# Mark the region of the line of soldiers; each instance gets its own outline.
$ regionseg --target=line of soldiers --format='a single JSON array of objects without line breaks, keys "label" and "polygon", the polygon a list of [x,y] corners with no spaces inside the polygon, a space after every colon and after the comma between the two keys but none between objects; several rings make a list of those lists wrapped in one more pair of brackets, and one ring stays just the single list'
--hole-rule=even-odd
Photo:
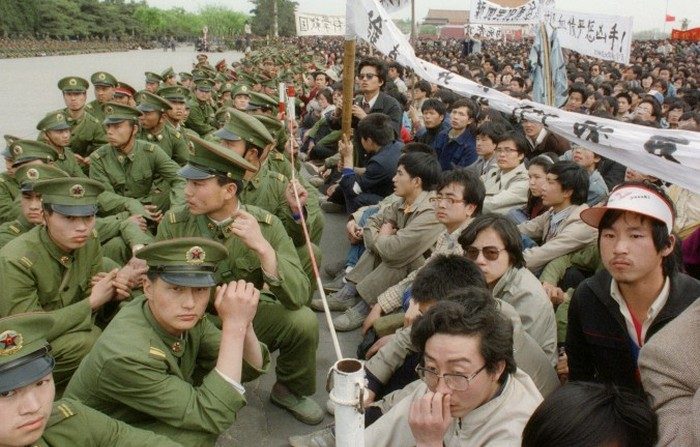
[{"label": "line of soldiers", "polygon": [[[301,223],[305,218],[316,257],[324,223],[316,192],[289,162],[295,146],[278,115],[273,85],[281,79],[292,81],[314,64],[308,57],[298,69],[291,66],[300,59],[276,52],[252,55],[232,70],[220,63],[215,70],[201,56],[193,72],[176,75],[173,69],[145,73],[145,89],[139,92],[107,72],[94,72],[89,81],[74,75],[57,81],[66,107],[46,114],[37,124],[37,140],[6,137],[6,171],[0,175],[0,271],[5,292],[0,303],[0,415],[7,411],[20,422],[0,431],[0,445],[53,445],[58,438],[74,445],[210,445],[234,422],[236,411],[246,403],[242,383],[267,371],[270,352],[279,351],[270,400],[306,424],[318,424],[324,411],[310,397],[315,391],[318,320],[308,307],[315,283]],[[5,406],[3,402],[35,394],[37,388],[47,391],[30,412],[25,405]],[[52,405],[54,384],[65,399]],[[86,102],[90,83],[94,86],[95,101]],[[69,429],[80,421],[83,431]]]}]

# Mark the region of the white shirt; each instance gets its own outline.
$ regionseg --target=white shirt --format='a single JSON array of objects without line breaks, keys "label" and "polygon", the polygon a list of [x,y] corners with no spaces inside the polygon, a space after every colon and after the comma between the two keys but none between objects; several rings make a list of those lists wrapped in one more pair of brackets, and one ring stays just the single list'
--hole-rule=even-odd
[{"label": "white shirt", "polygon": [[661,291],[652,304],[649,309],[646,318],[642,323],[641,340],[637,340],[637,334],[631,313],[624,298],[621,293],[614,277],[611,282],[610,291],[611,296],[618,304],[621,312],[625,320],[628,333],[631,339],[640,347],[644,344],[647,331],[654,320],[666,303],[668,299],[670,291],[670,279],[667,277]]}]

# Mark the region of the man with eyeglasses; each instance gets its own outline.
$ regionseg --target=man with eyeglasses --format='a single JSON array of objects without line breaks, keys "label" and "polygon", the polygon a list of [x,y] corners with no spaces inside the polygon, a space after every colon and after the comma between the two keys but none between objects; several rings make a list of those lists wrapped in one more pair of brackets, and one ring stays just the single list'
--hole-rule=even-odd
[{"label": "man with eyeglasses", "polygon": [[530,416],[542,400],[542,396],[528,375],[517,368],[513,355],[513,330],[509,321],[499,315],[498,307],[488,294],[470,294],[458,301],[441,301],[429,310],[415,323],[411,336],[413,344],[424,356],[416,371],[422,380],[413,383],[403,390],[404,397],[365,431],[365,445],[397,446],[416,445],[426,446],[519,445],[522,431]]}]

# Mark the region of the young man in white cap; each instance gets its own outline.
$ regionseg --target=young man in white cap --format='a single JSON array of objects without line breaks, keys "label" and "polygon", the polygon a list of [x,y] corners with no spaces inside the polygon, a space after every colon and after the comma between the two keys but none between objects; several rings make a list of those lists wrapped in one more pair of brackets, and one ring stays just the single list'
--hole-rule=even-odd
[{"label": "young man in white cap", "polygon": [[672,232],[675,214],[672,202],[662,190],[649,183],[627,182],[613,190],[605,206],[586,209],[580,214],[583,221],[599,230],[598,245],[602,261],[605,268],[579,285],[570,303],[566,344],[570,380],[592,381],[612,383],[641,391],[641,383],[638,365],[639,350],[650,338],[691,304],[700,296],[700,282],[678,271],[678,260],[674,250],[677,239]]}]

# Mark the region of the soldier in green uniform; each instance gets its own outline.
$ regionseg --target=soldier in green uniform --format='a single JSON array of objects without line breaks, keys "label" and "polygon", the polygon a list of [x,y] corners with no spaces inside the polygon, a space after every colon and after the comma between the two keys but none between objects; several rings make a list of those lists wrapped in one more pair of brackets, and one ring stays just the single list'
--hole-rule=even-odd
[{"label": "soldier in green uniform", "polygon": [[63,97],[66,107],[63,111],[66,114],[67,120],[71,127],[71,133],[70,146],[77,156],[78,160],[81,164],[85,164],[89,163],[88,155],[99,147],[107,143],[107,139],[103,128],[100,121],[86,111],[86,104],[87,90],[89,83],[84,79],[73,76],[61,78],[58,83],[58,87],[63,93]]},{"label": "soldier in green uniform", "polygon": [[232,93],[233,103],[233,107],[237,109],[242,111],[246,111],[250,102],[250,89],[247,85],[243,84],[237,84],[234,89]]},{"label": "soldier in green uniform", "polygon": [[156,93],[163,79],[159,74],[152,72],[145,72],[145,90],[152,93]]},{"label": "soldier in green uniform", "polygon": [[186,122],[185,126],[195,131],[198,135],[203,136],[215,130],[216,130],[215,114],[215,110],[212,104],[212,90],[214,83],[208,79],[197,80],[194,92],[195,99],[190,102],[191,110]]},{"label": "soldier in green uniform", "polygon": [[97,196],[104,189],[99,183],[86,178],[56,178],[37,182],[33,187],[34,191],[42,196],[45,225],[38,226],[13,240],[0,250],[0,270],[4,291],[3,298],[0,302],[0,316],[44,310],[56,317],[56,324],[48,335],[57,362],[55,373],[57,383],[67,382],[85,354],[90,350],[101,331],[94,325],[93,315],[114,299],[124,299],[130,295],[129,281],[133,281],[134,271],[131,267],[120,270],[114,269],[91,285],[92,278],[103,270],[101,249],[98,237],[94,231]]},{"label": "soldier in green uniform", "polygon": [[191,73],[185,72],[180,72],[179,74],[180,84],[186,88],[190,90],[193,84],[193,77]]},{"label": "soldier in green uniform", "polygon": [[160,75],[162,79],[163,84],[166,86],[172,86],[177,85],[177,82],[176,75],[173,68],[169,67],[162,71]]},{"label": "soldier in green uniform", "polygon": [[48,113],[37,125],[36,127],[40,132],[38,139],[52,147],[56,153],[56,159],[54,163],[57,167],[74,177],[88,177],[81,168],[74,153],[69,147],[71,134],[70,132],[71,128],[66,118],[66,114],[61,111]]},{"label": "soldier in green uniform", "polygon": [[[105,107],[105,123],[109,140],[109,144],[103,146],[91,155],[90,177],[104,184],[107,194],[138,199],[143,203],[150,219],[158,221],[169,207],[183,204],[182,193],[184,182],[177,174],[179,166],[157,145],[136,139],[139,127],[138,122],[141,112],[134,108],[114,103],[108,103]],[[154,188],[154,183],[157,179],[160,186],[168,187],[167,191]]]},{"label": "soldier in green uniform", "polygon": [[114,76],[105,72],[96,72],[91,77],[91,81],[94,87],[95,99],[86,105],[86,110],[99,121],[103,121],[104,117],[103,108],[106,103],[112,101],[118,82]]},{"label": "soldier in green uniform", "polygon": [[157,94],[171,103],[171,108],[166,111],[166,117],[169,124],[177,131],[182,132],[182,125],[185,121],[186,105],[190,98],[190,92],[185,86],[173,86],[169,87],[163,87],[158,90]]},{"label": "soldier in green uniform", "polygon": [[172,108],[172,104],[161,97],[148,92],[142,92],[138,97],[138,104],[137,109],[144,113],[139,117],[140,129],[137,138],[156,144],[174,161],[181,166],[187,163],[188,151],[187,143],[182,133],[176,130],[168,124],[166,112]]},{"label": "soldier in green uniform", "polygon": [[17,139],[12,141],[7,150],[11,164],[4,176],[0,177],[0,223],[9,222],[21,215],[18,200],[20,193],[20,187],[15,175],[16,170],[23,165],[47,164],[54,162],[56,154],[51,147],[41,142],[30,140],[21,140]]},{"label": "soldier in green uniform", "polygon": [[51,348],[46,339],[54,324],[54,317],[45,313],[30,313],[0,319],[0,421],[0,446],[31,446],[35,447],[68,446],[93,447],[131,447],[138,446],[161,447],[176,447],[182,445],[168,438],[148,431],[135,428],[107,416],[74,400],[62,399],[54,402],[56,392],[52,373],[56,362],[51,355]]},{"label": "soldier in green uniform", "polygon": [[320,423],[323,418],[323,412],[317,403],[309,397],[315,393],[316,351],[318,340],[318,321],[309,308],[304,306],[308,299],[309,284],[293,244],[279,219],[271,214],[255,206],[242,204],[237,197],[245,170],[256,168],[231,151],[215,143],[191,136],[192,144],[189,163],[179,172],[187,179],[185,195],[188,207],[168,212],[159,226],[156,238],[161,241],[173,238],[197,236],[219,241],[229,249],[227,260],[218,264],[217,277],[222,283],[239,278],[253,283],[259,288],[267,287],[271,293],[261,299],[253,324],[259,339],[267,345],[271,351],[279,350],[276,366],[277,381],[270,394],[272,402],[286,409],[303,422],[310,424]]},{"label": "soldier in green uniform", "polygon": [[131,106],[135,106],[135,100],[136,90],[128,84],[120,81],[115,89],[113,101],[118,103]]},{"label": "soldier in green uniform", "polygon": [[260,296],[253,284],[241,281],[224,284],[216,289],[214,306],[221,320],[222,330],[218,329],[205,313],[210,297],[211,288],[217,284],[214,273],[217,265],[229,256],[226,247],[216,242],[201,238],[179,238],[149,245],[138,252],[136,256],[146,261],[149,269],[144,285],[144,297],[137,298],[125,306],[112,321],[69,383],[65,395],[122,421],[166,435],[188,446],[213,446],[218,436],[234,422],[237,411],[245,405],[245,390],[240,383],[255,378],[264,372],[269,362],[269,354],[265,346],[259,342],[252,324]]}]

